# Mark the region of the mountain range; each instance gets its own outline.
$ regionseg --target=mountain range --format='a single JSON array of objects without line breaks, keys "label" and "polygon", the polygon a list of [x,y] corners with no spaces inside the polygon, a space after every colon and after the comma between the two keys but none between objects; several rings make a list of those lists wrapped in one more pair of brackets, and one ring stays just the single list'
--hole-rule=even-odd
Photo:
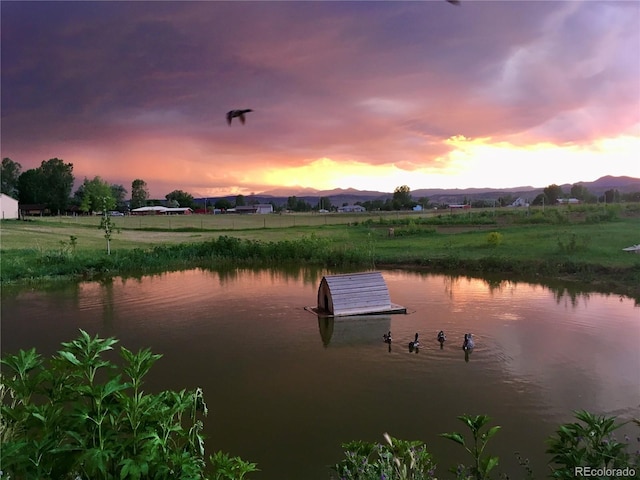
[{"label": "mountain range", "polygon": [[[352,188],[345,189],[319,190],[311,188],[283,187],[270,190],[245,197],[255,199],[262,203],[272,202],[278,205],[285,204],[289,196],[295,196],[313,205],[317,203],[320,197],[328,197],[333,205],[349,204],[380,199],[384,200],[393,196],[392,192],[371,191]],[[490,200],[505,196],[522,197],[527,200],[532,201],[538,194],[542,193],[545,187],[522,186],[518,187],[500,189],[492,188],[442,189],[419,189],[411,191],[411,197],[415,200],[425,196],[433,203],[459,203],[465,200]],[[592,194],[601,196],[605,191],[615,189],[622,193],[628,193],[640,191],[640,178],[624,176],[604,176],[594,181],[588,182],[574,182],[583,186]],[[560,186],[565,193],[569,193],[572,184],[561,184]],[[226,198],[233,201],[237,195],[230,195],[217,198]]]}]

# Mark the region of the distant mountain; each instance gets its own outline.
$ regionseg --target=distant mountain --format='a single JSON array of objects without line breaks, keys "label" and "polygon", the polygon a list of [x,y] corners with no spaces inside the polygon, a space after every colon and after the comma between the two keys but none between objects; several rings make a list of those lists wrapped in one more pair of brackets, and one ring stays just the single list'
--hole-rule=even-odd
[{"label": "distant mountain", "polygon": [[[289,196],[295,196],[313,205],[317,204],[320,197],[328,197],[333,205],[337,206],[380,199],[384,200],[393,196],[393,192],[387,192],[360,190],[352,188],[345,189],[321,190],[299,187],[283,187],[273,189],[253,195],[245,195],[245,200],[254,199],[261,203],[273,202],[277,205],[285,204]],[[522,186],[502,189],[487,188],[447,189],[424,189],[412,190],[411,194],[414,200],[426,197],[433,203],[458,203],[464,200],[492,200],[509,195],[515,197],[522,197],[531,201],[547,187]],[[602,195],[606,190],[616,189],[621,193],[627,193],[640,191],[640,178],[624,176],[605,176],[591,182],[574,182],[582,185],[594,195]],[[572,184],[560,185],[564,192],[569,193]],[[220,198],[225,198],[234,203],[236,195],[228,195]]]}]

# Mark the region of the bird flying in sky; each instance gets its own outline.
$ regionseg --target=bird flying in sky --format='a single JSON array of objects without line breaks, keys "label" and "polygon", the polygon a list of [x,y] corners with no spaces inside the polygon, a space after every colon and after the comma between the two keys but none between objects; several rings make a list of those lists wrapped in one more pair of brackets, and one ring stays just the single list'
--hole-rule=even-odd
[{"label": "bird flying in sky", "polygon": [[237,110],[232,110],[228,112],[226,116],[228,125],[231,125],[232,119],[236,117],[240,120],[243,125],[245,122],[245,113],[251,112],[254,110],[250,109],[235,109]]}]

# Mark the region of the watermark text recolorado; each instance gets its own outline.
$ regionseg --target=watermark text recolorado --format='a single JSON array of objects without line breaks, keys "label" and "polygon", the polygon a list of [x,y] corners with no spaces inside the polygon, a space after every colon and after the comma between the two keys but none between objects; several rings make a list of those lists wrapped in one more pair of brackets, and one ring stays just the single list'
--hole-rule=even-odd
[{"label": "watermark text recolorado", "polygon": [[605,477],[614,478],[635,477],[636,473],[635,469],[630,467],[622,468],[595,468],[587,466],[578,466],[574,468],[574,476],[579,478],[582,477]]}]

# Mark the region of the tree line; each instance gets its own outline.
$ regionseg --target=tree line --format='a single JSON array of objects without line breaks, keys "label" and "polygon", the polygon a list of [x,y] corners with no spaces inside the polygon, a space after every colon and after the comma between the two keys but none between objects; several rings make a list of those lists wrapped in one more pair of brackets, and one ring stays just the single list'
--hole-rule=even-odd
[{"label": "tree line", "polygon": [[[170,207],[186,207],[194,209],[198,207],[193,196],[181,190],[174,190],[166,195],[164,200],[151,199],[146,181],[139,179],[132,180],[130,200],[126,200],[128,190],[122,185],[108,183],[98,176],[91,179],[85,177],[83,183],[72,193],[74,182],[73,165],[58,158],[43,161],[39,167],[23,171],[20,164],[8,158],[3,158],[0,175],[1,183],[1,192],[18,199],[21,205],[41,205],[54,214],[60,214],[70,210],[91,213],[105,209],[124,211],[150,205],[164,204]],[[623,201],[635,202],[640,200],[640,192],[621,193],[616,189],[607,190],[601,195],[592,194],[583,184],[573,184],[567,193],[559,185],[551,184],[532,200],[531,205],[554,205],[561,198],[575,198],[584,203],[615,203]],[[407,184],[396,187],[391,198],[355,202],[369,211],[387,211],[410,210],[419,205],[424,209],[448,207],[440,204],[431,203],[428,197],[413,198]],[[275,211],[285,210],[299,212],[318,210],[334,211],[338,208],[332,204],[329,197],[321,197],[315,205],[295,196],[289,196],[285,204],[280,206],[270,201]],[[204,208],[222,210],[259,203],[256,198],[247,199],[242,195],[237,195],[234,202],[222,197]],[[471,200],[465,197],[462,203],[478,208],[510,205],[517,199],[508,194],[491,200]]]},{"label": "tree line", "polygon": [[[127,203],[126,197],[129,192],[122,184],[110,184],[97,175],[93,179],[85,178],[83,183],[72,193],[75,180],[72,163],[66,163],[57,157],[43,162],[39,167],[23,171],[20,164],[8,158],[3,158],[0,172],[1,184],[1,192],[17,199],[21,205],[37,205],[42,206],[54,214],[60,214],[70,210],[92,213],[106,209],[123,211],[141,207],[158,201],[151,200],[146,182],[140,179],[132,180],[130,201]],[[181,190],[174,190],[165,196],[165,203],[169,206],[195,207],[194,197]]]}]

